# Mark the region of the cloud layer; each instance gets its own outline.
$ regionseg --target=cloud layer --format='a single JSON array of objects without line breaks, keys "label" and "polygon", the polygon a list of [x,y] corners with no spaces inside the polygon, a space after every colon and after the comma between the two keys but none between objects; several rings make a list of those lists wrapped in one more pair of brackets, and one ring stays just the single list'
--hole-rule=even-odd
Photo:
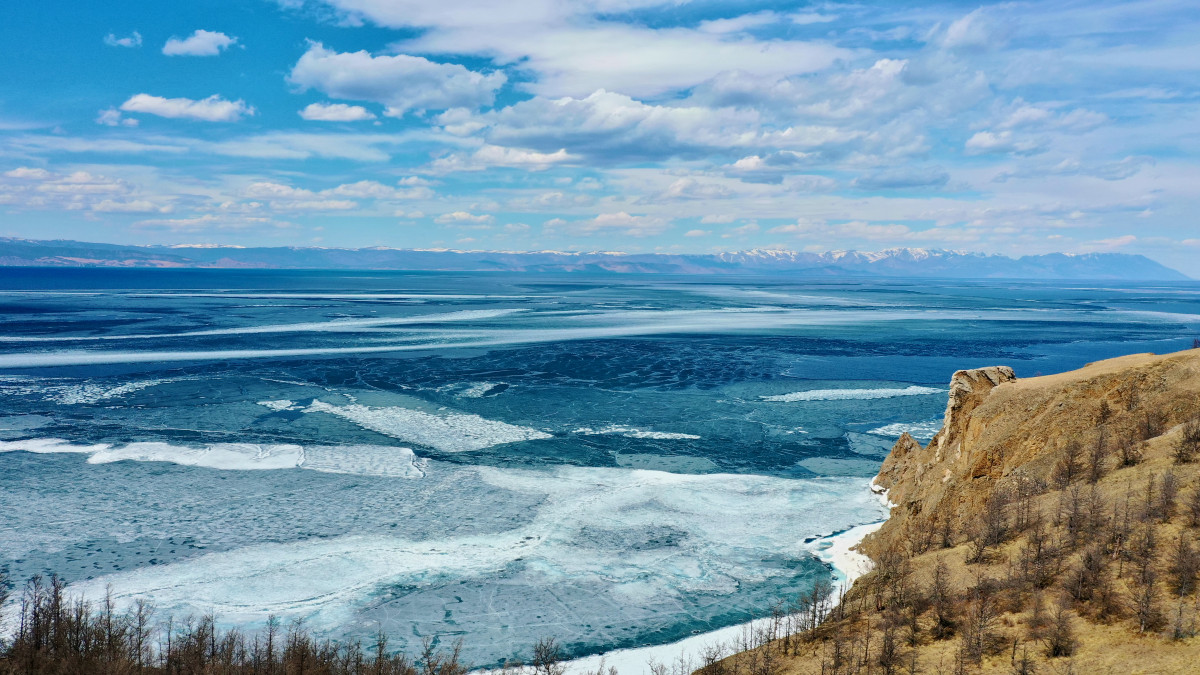
[{"label": "cloud layer", "polygon": [[[539,248],[692,251],[750,247],[875,249],[909,244],[1008,253],[1107,250],[1141,252],[1200,274],[1191,217],[1200,208],[1197,123],[1200,113],[1200,17],[1182,0],[1072,2],[1052,0],[1034,6],[859,3],[782,10],[777,3],[622,0],[427,3],[416,0],[289,0],[249,5],[189,34],[150,15],[111,8],[107,28],[69,63],[62,55],[25,58],[26,68],[12,70],[12,118],[0,118],[0,171],[45,170],[53,177],[38,183],[13,174],[0,179],[0,201],[9,212],[32,214],[28,232],[86,237],[99,220],[118,239],[223,233],[240,243],[309,243],[513,249]],[[107,176],[108,182],[66,181],[74,175]],[[80,197],[102,185],[121,191]],[[164,48],[139,52],[144,41]]]}]

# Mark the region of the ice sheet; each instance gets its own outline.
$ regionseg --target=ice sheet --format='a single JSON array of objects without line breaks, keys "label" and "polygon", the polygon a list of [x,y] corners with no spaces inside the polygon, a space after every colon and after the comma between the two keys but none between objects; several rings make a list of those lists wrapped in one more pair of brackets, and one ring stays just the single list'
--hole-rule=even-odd
[{"label": "ice sheet", "polygon": [[898,397],[937,394],[945,394],[945,389],[912,385],[905,388],[845,389],[822,389],[802,391],[779,395],[762,396],[761,400],[775,402],[827,401],[846,400],[867,400]]}]

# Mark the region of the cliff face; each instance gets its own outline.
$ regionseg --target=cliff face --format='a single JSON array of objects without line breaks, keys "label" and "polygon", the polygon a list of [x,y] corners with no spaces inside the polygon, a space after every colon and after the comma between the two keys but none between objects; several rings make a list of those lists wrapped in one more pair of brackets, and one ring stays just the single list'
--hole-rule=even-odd
[{"label": "cliff face", "polygon": [[702,675],[739,675],[774,671],[786,675],[840,675],[899,672],[1014,673],[1194,673],[1200,658],[1200,348],[1168,355],[1135,355],[1091,364],[1075,372],[1018,380],[1010,369],[998,366],[954,373],[943,428],[925,448],[905,435],[895,445],[874,483],[896,505],[884,525],[859,546],[875,561],[875,568],[857,580],[824,621],[732,658]]},{"label": "cliff face", "polygon": [[896,505],[887,523],[863,544],[864,551],[876,558],[887,549],[910,549],[915,534],[941,528],[957,531],[980,517],[987,499],[998,487],[1014,485],[1021,476],[1048,484],[1054,466],[1069,443],[1088,448],[1102,442],[1108,447],[1141,442],[1189,419],[1200,405],[1200,350],[1160,356],[1145,353],[1094,363],[1076,371],[1045,377],[1017,380],[1011,368],[1000,366],[956,372],[952,378],[943,427],[925,448],[906,434],[896,443],[875,481],[876,488],[888,490],[888,499]]}]

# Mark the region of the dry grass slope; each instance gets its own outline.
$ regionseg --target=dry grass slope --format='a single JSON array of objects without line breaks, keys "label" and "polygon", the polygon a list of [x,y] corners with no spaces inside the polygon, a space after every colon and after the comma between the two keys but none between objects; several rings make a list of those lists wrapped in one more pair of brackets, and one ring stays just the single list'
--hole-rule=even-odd
[{"label": "dry grass slope", "polygon": [[1103,361],[1069,373],[1017,381],[1001,368],[955,373],[944,429],[925,449],[906,436],[897,443],[876,481],[897,505],[887,523],[861,546],[876,562],[876,570],[860,579],[821,626],[705,667],[704,674],[953,673],[1200,673],[1200,542],[1200,349],[1162,356],[1144,354]]}]

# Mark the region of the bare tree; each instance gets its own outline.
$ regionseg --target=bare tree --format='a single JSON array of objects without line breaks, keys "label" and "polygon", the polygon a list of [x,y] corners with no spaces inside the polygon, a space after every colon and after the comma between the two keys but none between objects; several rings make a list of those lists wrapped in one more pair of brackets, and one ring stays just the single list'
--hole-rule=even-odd
[{"label": "bare tree", "polygon": [[1173,593],[1179,597],[1187,596],[1194,592],[1196,588],[1197,575],[1200,574],[1200,554],[1195,549],[1189,535],[1185,532],[1180,534],[1177,545],[1172,554],[1170,561],[1170,570]]},{"label": "bare tree", "polygon": [[1107,427],[1102,426],[1098,429],[1097,440],[1091,447],[1087,460],[1087,478],[1089,483],[1095,484],[1106,474],[1109,451],[1109,445]]},{"label": "bare tree", "polygon": [[949,569],[944,560],[939,558],[935,566],[929,596],[934,615],[934,625],[932,631],[935,639],[944,639],[953,635],[957,624],[954,597],[949,581]]},{"label": "bare tree", "polygon": [[1193,491],[1188,504],[1189,526],[1194,528],[1200,526],[1200,485],[1197,485]]},{"label": "bare tree", "polygon": [[1060,602],[1055,609],[1046,641],[1047,656],[1051,658],[1068,657],[1073,655],[1077,647],[1077,642],[1072,624],[1071,612]]},{"label": "bare tree", "polygon": [[1118,442],[1118,451],[1121,467],[1127,467],[1135,466],[1142,461],[1143,455],[1138,441],[1129,433],[1125,433],[1120,438]]},{"label": "bare tree", "polygon": [[1052,483],[1059,489],[1063,489],[1082,475],[1082,448],[1077,440],[1071,439],[1065,444],[1060,458],[1054,468],[1052,475]]},{"label": "bare tree", "polygon": [[531,663],[534,675],[562,675],[565,671],[565,666],[562,662],[561,650],[556,641],[552,637],[539,639],[533,647],[533,656]]},{"label": "bare tree", "polygon": [[1188,464],[1194,461],[1196,457],[1200,452],[1200,419],[1193,419],[1184,424],[1181,435],[1174,448],[1174,461],[1178,464]]},{"label": "bare tree", "polygon": [[1168,470],[1162,476],[1160,481],[1158,515],[1160,522],[1165,523],[1169,522],[1174,516],[1179,489],[1177,479],[1173,471]]}]

